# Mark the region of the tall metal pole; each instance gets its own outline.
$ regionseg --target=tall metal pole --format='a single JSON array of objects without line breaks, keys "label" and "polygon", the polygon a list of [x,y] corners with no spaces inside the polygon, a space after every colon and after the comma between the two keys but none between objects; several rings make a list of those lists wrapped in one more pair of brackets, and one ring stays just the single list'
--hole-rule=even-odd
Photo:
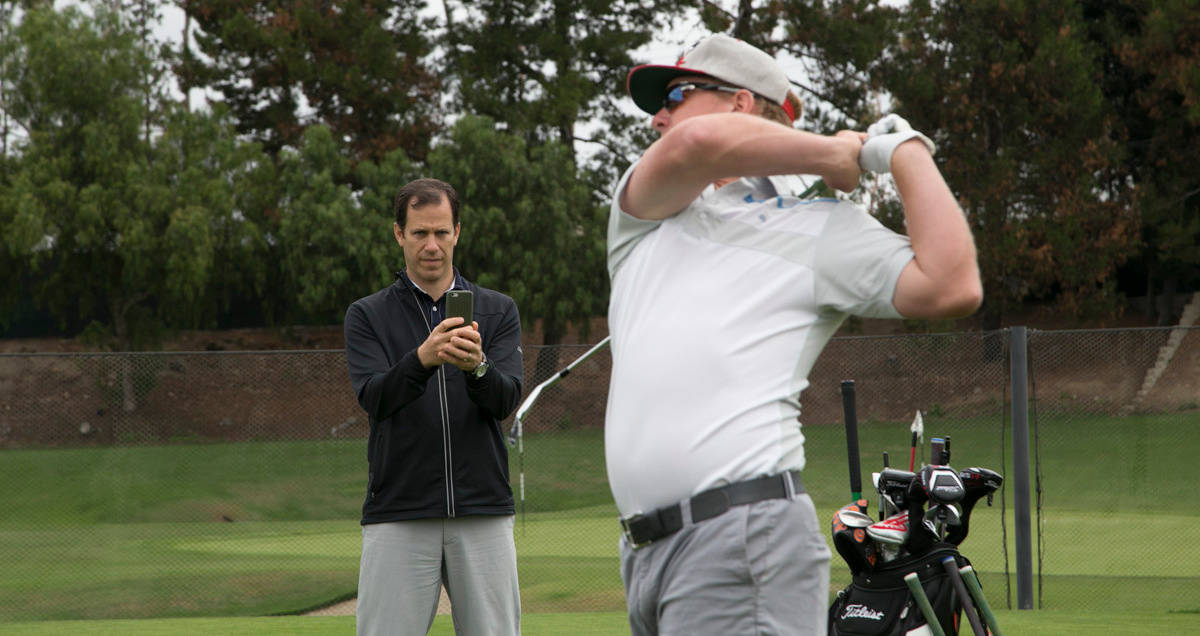
[{"label": "tall metal pole", "polygon": [[1017,585],[1017,609],[1033,609],[1033,585],[1031,531],[1030,467],[1029,458],[1027,336],[1025,326],[1011,327],[1010,340],[1010,358],[1012,398],[1013,468]]}]

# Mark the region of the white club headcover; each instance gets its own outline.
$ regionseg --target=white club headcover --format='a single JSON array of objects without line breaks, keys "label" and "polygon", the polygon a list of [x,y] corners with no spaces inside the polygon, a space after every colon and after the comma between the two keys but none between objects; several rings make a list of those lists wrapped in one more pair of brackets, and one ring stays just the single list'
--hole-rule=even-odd
[{"label": "white club headcover", "polygon": [[890,162],[892,154],[900,144],[913,138],[918,138],[926,145],[931,155],[935,153],[937,146],[925,135],[912,129],[911,125],[901,117],[893,113],[882,118],[867,129],[868,138],[860,151],[859,163],[861,170],[882,174],[890,172]]}]

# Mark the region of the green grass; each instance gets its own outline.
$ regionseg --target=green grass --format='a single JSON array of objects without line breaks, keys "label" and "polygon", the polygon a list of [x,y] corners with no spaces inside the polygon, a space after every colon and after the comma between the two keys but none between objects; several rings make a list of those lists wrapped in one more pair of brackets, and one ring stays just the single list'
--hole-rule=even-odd
[{"label": "green grass", "polygon": [[[86,636],[120,633],[124,636],[174,636],[181,633],[199,636],[224,636],[228,634],[253,634],[263,636],[348,634],[354,631],[354,617],[269,617],[265,618],[214,618],[101,621],[48,621],[0,624],[0,635],[43,636],[71,635]],[[1055,610],[1026,611],[1000,610],[996,612],[999,626],[1007,635],[1093,636],[1098,633],[1126,636],[1158,636],[1162,634],[1187,634],[1200,632],[1200,614],[1168,614],[1132,611],[1125,612],[1097,611],[1084,613]],[[629,632],[624,613],[616,612],[523,614],[522,619],[523,636],[558,636],[565,634],[584,636],[607,636]],[[429,636],[454,636],[450,617],[439,616],[435,620]],[[964,626],[963,634],[971,630]]]},{"label": "green grass", "polygon": [[357,519],[365,490],[366,456],[364,439],[314,442],[253,442],[228,444],[1,451],[0,475],[6,488],[1,495],[6,513],[3,523],[44,526],[173,522],[274,521]]},{"label": "green grass", "polygon": [[[43,621],[46,628],[84,633],[117,618],[250,617],[294,613],[354,596],[360,544],[359,511],[365,479],[364,440],[143,447],[0,451],[0,563],[0,621]],[[1070,624],[1122,627],[1109,632],[1128,634],[1121,616],[1158,625],[1161,633],[1185,633],[1172,627],[1195,624],[1200,606],[1200,550],[1162,550],[1160,536],[1180,546],[1200,545],[1200,493],[1188,487],[1189,451],[1200,446],[1200,413],[1121,418],[1070,416],[1041,418],[1045,546],[1042,598],[1046,611],[1011,613],[1015,628],[1032,615],[1064,617],[1062,629],[1014,632],[1072,634]],[[527,633],[614,633],[580,631],[588,618],[604,623],[611,610],[621,632],[623,599],[617,566],[617,526],[604,472],[601,431],[568,431],[525,438],[525,456],[512,455],[513,484],[524,461],[527,515],[517,518],[516,535]],[[963,551],[976,565],[993,608],[1006,608],[1015,597],[1015,574],[1004,580],[1006,547],[1009,573],[1016,570],[1011,489],[991,508],[978,506]],[[806,425],[808,465],[803,478],[823,520],[849,499],[844,432],[840,425]],[[1001,461],[999,421],[926,418],[927,435],[952,434],[955,466],[982,465],[1010,474]],[[862,422],[860,428],[865,489],[884,449],[890,452],[893,466],[908,467],[908,422]],[[199,633],[264,633],[298,619],[342,632],[345,619],[277,617],[222,624],[205,632],[204,623],[138,621],[121,623],[123,631],[169,629]],[[830,591],[847,585],[850,575],[835,555]],[[1007,532],[1001,525],[1001,505],[1007,506]],[[66,619],[91,619],[93,623],[60,623]],[[283,626],[280,633],[311,633]],[[560,619],[570,628],[546,627]],[[1099,611],[1108,621],[1089,622]]]}]

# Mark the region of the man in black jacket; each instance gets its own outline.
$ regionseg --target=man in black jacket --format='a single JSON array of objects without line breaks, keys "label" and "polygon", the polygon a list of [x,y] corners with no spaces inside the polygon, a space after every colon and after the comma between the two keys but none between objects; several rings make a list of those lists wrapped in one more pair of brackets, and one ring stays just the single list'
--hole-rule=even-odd
[{"label": "man in black jacket", "polygon": [[[520,634],[520,610],[513,528],[514,504],[500,422],[518,405],[523,377],[520,321],[513,299],[465,280],[453,266],[453,251],[460,233],[458,195],[450,185],[434,179],[421,179],[405,185],[396,196],[394,234],[405,255],[405,268],[393,284],[350,305],[345,317],[345,346],[349,374],[359,403],[370,418],[368,492],[362,509],[363,542],[358,589],[357,634],[427,634],[434,617],[442,584],[448,590],[457,634]],[[445,316],[447,290],[469,289],[474,295],[474,322]]]}]

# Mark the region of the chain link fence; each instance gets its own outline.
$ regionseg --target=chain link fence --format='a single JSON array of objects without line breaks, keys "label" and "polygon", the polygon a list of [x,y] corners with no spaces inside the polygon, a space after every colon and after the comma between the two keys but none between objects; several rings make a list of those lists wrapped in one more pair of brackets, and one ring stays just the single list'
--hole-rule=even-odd
[{"label": "chain link fence", "polygon": [[[9,565],[0,577],[0,620],[297,613],[354,597],[360,544],[358,518],[366,480],[366,418],[353,399],[341,351],[0,355],[0,555]],[[1200,559],[1162,548],[1162,539],[1192,547],[1200,541],[1200,500],[1186,479],[1189,455],[1200,446],[1200,330],[1194,329],[1029,331],[1030,419],[1038,606],[1049,608],[1142,608],[1165,588],[1177,599],[1200,599]],[[963,550],[980,571],[993,606],[1013,608],[1013,543],[1009,331],[997,332],[834,338],[818,361],[802,400],[807,457],[806,485],[823,517],[849,500],[840,382],[855,379],[864,486],[884,464],[908,469],[911,423],[920,409],[926,432],[913,463],[926,462],[929,436],[951,436],[954,467],[983,466],[1005,474],[1006,484],[992,509],[979,505]],[[524,611],[622,611],[617,561],[618,527],[604,472],[603,421],[611,359],[605,347],[542,392],[523,418],[509,459],[519,513],[516,534]],[[590,349],[590,346],[526,347],[525,394]],[[831,590],[848,583],[848,572],[835,561]]]}]

